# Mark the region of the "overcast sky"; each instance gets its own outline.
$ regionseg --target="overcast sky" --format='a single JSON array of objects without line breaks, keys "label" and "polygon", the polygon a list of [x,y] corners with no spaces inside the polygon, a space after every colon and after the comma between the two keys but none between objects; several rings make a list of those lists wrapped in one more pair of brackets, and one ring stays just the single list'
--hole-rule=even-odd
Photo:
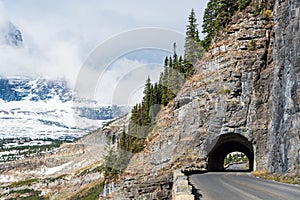
[{"label": "overcast sky", "polygon": [[[184,0],[186,1],[154,0],[149,1],[143,0],[90,0],[86,1],[80,0],[0,0],[0,28],[5,21],[10,21],[22,31],[24,42],[23,47],[18,49],[9,47],[0,47],[0,75],[4,76],[21,75],[33,75],[45,76],[50,78],[57,77],[64,78],[74,85],[79,72],[83,64],[97,48],[107,41],[125,32],[148,27],[152,27],[174,31],[184,35],[188,16],[192,8],[194,8],[197,16],[200,32],[202,15],[208,0]],[[155,51],[151,50],[134,53],[118,58],[114,58],[114,62],[111,63],[112,69],[107,77],[107,81],[116,82],[117,79],[113,76],[121,77],[126,77],[126,70],[133,70],[132,66],[138,67],[151,63],[150,71],[157,71],[156,67],[153,67],[152,63],[162,63],[164,56],[171,53],[167,51]],[[102,99],[103,103],[109,99]],[[135,42],[133,37],[130,42]],[[171,42],[170,48],[171,50],[173,45]],[[180,46],[178,51],[182,51]],[[143,74],[147,76],[148,72]]]}]

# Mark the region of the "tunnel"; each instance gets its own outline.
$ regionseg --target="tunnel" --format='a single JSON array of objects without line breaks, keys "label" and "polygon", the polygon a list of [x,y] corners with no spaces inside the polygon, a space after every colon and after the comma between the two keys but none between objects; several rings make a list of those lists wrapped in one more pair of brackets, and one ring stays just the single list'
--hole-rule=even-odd
[{"label": "tunnel", "polygon": [[239,134],[229,133],[231,134],[225,134],[218,137],[212,144],[213,145],[211,149],[208,154],[208,161],[207,170],[210,171],[225,171],[224,164],[224,160],[227,155],[232,152],[239,152],[244,153],[247,157],[249,161],[249,170],[247,171],[253,171],[254,156],[252,143],[248,141],[245,137]]}]

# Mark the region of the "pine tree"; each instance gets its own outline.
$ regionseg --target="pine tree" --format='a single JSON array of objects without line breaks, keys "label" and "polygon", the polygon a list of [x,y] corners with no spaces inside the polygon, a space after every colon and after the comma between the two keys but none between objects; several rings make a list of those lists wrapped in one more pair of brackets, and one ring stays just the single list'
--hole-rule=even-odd
[{"label": "pine tree", "polygon": [[207,34],[202,42],[202,46],[207,50],[209,49],[211,42],[213,38],[218,30],[218,28],[216,25],[216,20],[218,15],[217,10],[218,0],[210,0],[208,3],[204,13],[202,29],[202,33]]},{"label": "pine tree", "polygon": [[165,99],[166,95],[166,90],[164,84],[165,86],[164,82],[165,82],[164,78],[165,80],[165,75],[163,71],[160,75],[159,84],[158,84],[160,92],[160,104],[166,105],[166,97]]},{"label": "pine tree", "polygon": [[161,92],[160,87],[158,83],[155,83],[154,86],[153,91],[154,89],[153,94],[153,98],[154,104],[161,104]]},{"label": "pine tree", "polygon": [[185,70],[184,72],[184,65],[182,56],[180,56],[179,59],[178,63],[179,61],[179,70],[181,74],[184,74]]},{"label": "pine tree", "polygon": [[120,139],[119,144],[120,148],[126,151],[128,150],[128,144],[127,137],[125,131],[123,131],[120,136]]},{"label": "pine tree", "polygon": [[143,112],[144,118],[143,125],[149,125],[151,123],[151,119],[149,115],[150,115],[150,108],[153,104],[153,91],[152,93],[153,87],[151,83],[150,77],[148,77],[145,84],[144,94],[143,103],[144,107],[143,108]]},{"label": "pine tree", "polygon": [[107,144],[105,147],[105,153],[102,158],[104,162],[104,168],[105,166],[104,172],[106,175],[109,174],[116,174],[116,159],[118,156],[118,155],[113,145]]},{"label": "pine tree", "polygon": [[211,44],[211,42],[218,31],[224,28],[230,22],[232,17],[235,13],[236,11],[244,9],[250,4],[251,0],[210,0],[208,3],[204,13],[202,29],[202,33],[206,34],[206,35],[203,41],[201,42],[203,47],[207,50],[208,50]]},{"label": "pine tree", "polygon": [[188,23],[186,31],[185,46],[185,52],[184,57],[186,61],[193,65],[195,65],[197,61],[201,58],[204,52],[203,47],[202,49],[201,43],[199,37],[199,32],[197,28],[198,24],[197,25],[197,20],[196,18],[194,9],[193,8],[188,18]]}]

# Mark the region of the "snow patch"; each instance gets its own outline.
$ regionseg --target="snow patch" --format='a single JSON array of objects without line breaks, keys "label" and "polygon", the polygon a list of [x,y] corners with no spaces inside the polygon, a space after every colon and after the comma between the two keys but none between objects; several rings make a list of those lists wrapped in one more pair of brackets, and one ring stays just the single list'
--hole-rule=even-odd
[{"label": "snow patch", "polygon": [[5,175],[0,175],[0,183],[11,183],[17,181],[14,177],[15,176]]},{"label": "snow patch", "polygon": [[51,175],[58,172],[62,170],[73,163],[73,161],[71,161],[69,162],[64,164],[56,167],[50,168],[48,168],[46,167],[41,170],[45,172],[42,173],[46,175]]}]

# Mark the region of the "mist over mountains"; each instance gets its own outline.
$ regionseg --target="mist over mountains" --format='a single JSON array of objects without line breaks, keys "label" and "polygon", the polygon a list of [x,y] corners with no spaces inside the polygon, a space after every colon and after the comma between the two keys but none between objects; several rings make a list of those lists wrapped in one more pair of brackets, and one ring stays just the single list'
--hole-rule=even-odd
[{"label": "mist over mountains", "polygon": [[6,45],[16,47],[21,47],[23,43],[23,37],[21,31],[12,23],[7,21],[7,22],[2,23],[0,27],[0,45]]},{"label": "mist over mountains", "polygon": [[[129,112],[129,107],[125,106],[109,105],[98,104],[95,100],[76,97],[76,92],[72,89],[68,80],[54,76],[46,78],[42,76],[48,72],[40,73],[43,75],[35,75],[29,76],[25,73],[32,71],[27,69],[37,69],[38,74],[43,67],[30,66],[31,63],[25,63],[27,67],[18,66],[17,60],[22,59],[22,55],[28,58],[32,53],[24,43],[22,33],[14,24],[2,18],[0,21],[0,44],[2,63],[0,74],[0,138],[15,138],[26,137],[33,138],[72,139],[80,137],[100,127],[104,124]],[[10,71],[21,73],[7,76]],[[56,70],[55,65],[52,67],[48,67],[50,71]],[[62,68],[61,74],[65,74]],[[67,63],[66,65],[72,65],[72,63]],[[70,70],[70,74],[75,73]],[[24,76],[20,75],[25,72]]]},{"label": "mist over mountains", "polygon": [[0,78],[0,138],[17,138],[21,137],[62,139],[69,138],[77,138],[82,136],[87,133],[100,127],[107,122],[124,115],[129,112],[130,108],[126,106],[108,105],[99,105],[96,101],[85,99],[78,99],[73,91],[67,85],[66,81],[59,80],[36,79],[25,77],[15,77],[13,78]]}]

